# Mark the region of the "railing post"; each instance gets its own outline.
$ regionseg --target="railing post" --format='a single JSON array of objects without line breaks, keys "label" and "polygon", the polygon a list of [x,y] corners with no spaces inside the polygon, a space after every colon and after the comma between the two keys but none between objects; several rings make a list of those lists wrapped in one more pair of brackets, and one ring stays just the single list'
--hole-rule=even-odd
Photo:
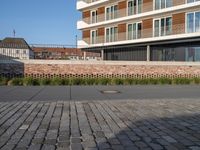
[{"label": "railing post", "polygon": [[150,59],[150,45],[147,45],[147,60],[149,63]]},{"label": "railing post", "polygon": [[84,51],[84,60],[86,60],[86,51]]},{"label": "railing post", "polygon": [[101,50],[101,59],[104,60],[104,50]]}]

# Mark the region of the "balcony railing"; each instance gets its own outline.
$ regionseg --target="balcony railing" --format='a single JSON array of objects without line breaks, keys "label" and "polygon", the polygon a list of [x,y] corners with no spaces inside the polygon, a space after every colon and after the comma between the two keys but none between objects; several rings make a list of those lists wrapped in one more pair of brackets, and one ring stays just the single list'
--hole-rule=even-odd
[{"label": "balcony railing", "polygon": [[[124,32],[118,33],[112,42],[126,41],[133,40],[149,38],[158,37],[163,37],[171,35],[175,35],[187,33],[185,31],[185,24],[177,24],[169,27],[159,28],[151,29],[153,28],[139,30],[135,32],[130,32],[132,33]],[[92,43],[90,38],[83,38],[83,42],[84,41],[89,45],[98,44],[111,43],[106,40],[106,36],[98,36],[95,41],[97,42],[93,43]]]},{"label": "balcony railing", "polygon": [[[87,24],[92,24],[106,21],[113,20],[119,18],[125,17],[127,16],[131,16],[153,10],[153,3],[151,2],[148,3],[146,3],[142,5],[141,12],[139,13],[137,12],[137,8],[135,7],[134,6],[132,10],[131,10],[127,8],[123,9],[120,9],[115,11],[111,13],[106,13],[106,11],[105,9],[105,13],[101,14],[99,14],[95,17],[97,18],[92,18],[91,16],[86,18],[83,18],[81,21],[85,22]],[[94,20],[96,21],[93,21]]]}]

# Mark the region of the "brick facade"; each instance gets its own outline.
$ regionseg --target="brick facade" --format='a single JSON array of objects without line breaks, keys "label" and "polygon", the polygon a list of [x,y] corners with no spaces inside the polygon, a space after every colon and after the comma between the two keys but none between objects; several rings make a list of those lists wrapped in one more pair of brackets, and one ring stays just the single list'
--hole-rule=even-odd
[{"label": "brick facade", "polygon": [[185,33],[185,13],[183,12],[184,13],[173,14],[172,17],[172,23],[173,25],[172,26],[173,34],[180,34]]},{"label": "brick facade", "polygon": [[190,63],[186,63],[182,62],[178,63],[172,62],[174,63],[165,62],[167,63],[158,63],[152,62],[148,63],[142,62],[117,62],[119,63],[113,62],[86,62],[82,61],[78,62],[66,61],[58,61],[54,63],[51,61],[43,61],[39,62],[33,61],[29,62],[24,60],[23,62],[7,63],[0,63],[0,74],[10,76],[23,76],[42,77],[46,77],[50,78],[55,76],[66,77],[111,77],[109,78],[115,77],[124,78],[128,77],[137,78],[146,78],[155,77],[153,78],[162,77],[168,77],[172,78],[177,77],[200,77],[200,64]]}]

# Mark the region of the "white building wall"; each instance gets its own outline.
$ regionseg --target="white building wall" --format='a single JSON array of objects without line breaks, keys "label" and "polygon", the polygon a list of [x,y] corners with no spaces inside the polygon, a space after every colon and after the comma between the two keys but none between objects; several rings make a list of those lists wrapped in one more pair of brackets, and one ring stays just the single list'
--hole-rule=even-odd
[{"label": "white building wall", "polygon": [[10,57],[20,59],[31,59],[32,55],[31,57],[32,54],[30,54],[30,50],[28,49],[20,49],[6,48],[0,48],[0,55],[1,55],[0,57],[3,58]]}]

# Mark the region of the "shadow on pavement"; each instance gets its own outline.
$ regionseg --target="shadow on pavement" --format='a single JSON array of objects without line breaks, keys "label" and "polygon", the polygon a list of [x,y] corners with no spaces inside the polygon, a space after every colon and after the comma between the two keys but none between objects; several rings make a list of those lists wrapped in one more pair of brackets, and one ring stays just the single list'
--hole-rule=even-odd
[{"label": "shadow on pavement", "polygon": [[[172,150],[184,150],[188,149],[195,150],[200,150],[200,114],[195,115],[179,116],[174,117],[156,118],[147,118],[143,120],[135,119],[129,120],[126,116],[120,119],[126,122],[129,122],[128,127],[121,130],[115,129],[115,126],[112,126],[113,130],[117,130],[114,132],[104,132],[100,131],[95,133],[96,137],[99,141],[98,148],[101,149],[126,150],[148,149],[159,150],[163,149]],[[123,126],[123,123],[118,122],[118,124]],[[106,140],[104,136],[108,137]]]}]

